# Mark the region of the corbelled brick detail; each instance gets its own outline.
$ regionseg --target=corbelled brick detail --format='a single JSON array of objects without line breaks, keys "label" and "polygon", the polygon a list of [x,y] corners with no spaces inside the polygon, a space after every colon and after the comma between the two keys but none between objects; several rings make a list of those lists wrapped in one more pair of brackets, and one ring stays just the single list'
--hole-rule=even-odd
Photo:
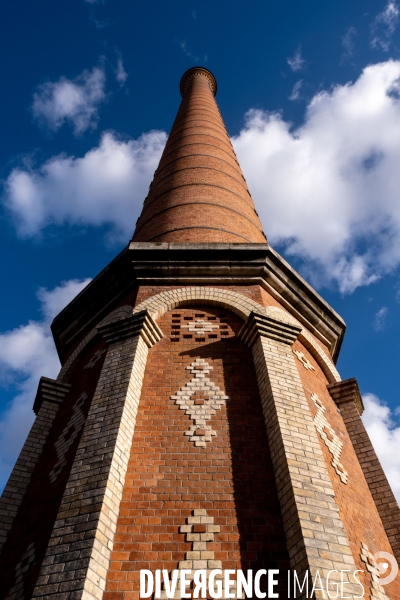
[{"label": "corbelled brick detail", "polygon": [[361,467],[370,490],[396,559],[400,564],[400,510],[398,504],[368,435],[360,416],[364,408],[356,379],[355,378],[329,385],[328,389],[333,399],[339,407],[348,432]]},{"label": "corbelled brick detail", "polygon": [[132,307],[125,305],[116,309],[107,315],[98,325],[91,330],[77,346],[65,362],[57,377],[57,381],[62,382],[67,382],[73,371],[76,364],[79,360],[80,355],[86,348],[98,335],[98,331],[97,327],[118,321],[119,320],[124,319],[132,314]]},{"label": "corbelled brick detail", "polygon": [[[325,577],[329,570],[356,570],[349,543],[334,498],[334,493],[300,378],[291,347],[299,328],[291,327],[285,330],[281,323],[252,313],[239,334],[252,347],[272,458],[273,462],[292,569],[302,574],[308,569],[314,576],[317,570]],[[354,594],[358,595],[359,587],[354,583]],[[322,592],[317,592],[318,597],[323,597]]]},{"label": "corbelled brick detail", "polygon": [[58,407],[71,388],[70,384],[44,377],[41,377],[33,406],[33,409],[36,415],[37,415],[43,401],[45,400],[49,402],[55,403]]},{"label": "corbelled brick detail", "polygon": [[75,598],[102,599],[128,460],[132,441],[148,349],[154,341],[161,338],[162,334],[159,328],[145,312],[122,322],[118,321],[101,329],[104,336],[110,343],[81,439],[34,593],[33,598],[53,597],[65,600]]},{"label": "corbelled brick detail", "polygon": [[341,407],[341,405],[349,402],[354,404],[360,417],[364,411],[364,406],[356,378],[351,378],[351,379],[329,384],[328,389],[337,406]]},{"label": "corbelled brick detail", "polygon": [[97,328],[101,336],[110,344],[116,341],[120,341],[140,335],[150,349],[153,345],[163,337],[162,332],[156,322],[152,319],[147,310],[141,311],[137,311],[131,316],[113,323],[102,325]]}]

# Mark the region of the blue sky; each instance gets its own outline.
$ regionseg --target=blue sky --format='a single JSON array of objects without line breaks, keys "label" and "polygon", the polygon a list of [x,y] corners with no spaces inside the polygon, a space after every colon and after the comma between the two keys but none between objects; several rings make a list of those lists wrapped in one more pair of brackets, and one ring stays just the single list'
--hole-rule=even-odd
[{"label": "blue sky", "polygon": [[367,408],[364,419],[395,491],[400,498],[400,425],[399,421],[400,247],[400,5],[394,0],[279,1],[213,1],[132,2],[127,0],[90,1],[18,0],[4,4],[0,26],[1,114],[0,173],[1,180],[0,239],[2,291],[0,317],[0,487],[4,484],[33,419],[31,408],[40,375],[55,377],[59,367],[48,325],[68,301],[117,254],[128,241],[180,101],[179,80],[185,70],[199,63],[209,68],[218,79],[218,103],[270,242],[301,272],[346,320],[348,328],[338,365],[342,378],[357,377]]}]

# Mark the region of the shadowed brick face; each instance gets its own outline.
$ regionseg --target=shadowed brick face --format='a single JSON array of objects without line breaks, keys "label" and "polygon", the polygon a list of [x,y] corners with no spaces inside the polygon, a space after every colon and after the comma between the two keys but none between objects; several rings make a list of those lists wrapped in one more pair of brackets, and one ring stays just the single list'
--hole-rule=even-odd
[{"label": "shadowed brick face", "polygon": [[182,102],[137,224],[133,241],[182,242],[265,242],[265,236],[244,178],[214,98],[212,83],[209,78],[197,73],[186,83],[186,87],[181,86],[183,97]]},{"label": "shadowed brick face", "polygon": [[[235,337],[243,322],[230,312],[201,306],[167,312],[158,322],[166,337],[149,351],[136,427],[119,517],[104,600],[131,600],[139,597],[139,569],[175,569],[192,549],[192,544],[180,530],[195,509],[203,508],[221,529],[207,545],[207,551],[214,552],[213,559],[221,562],[224,569],[289,568],[288,557],[265,427],[251,352]],[[197,365],[207,364],[205,376],[228,397],[206,422],[215,432],[210,441],[199,447],[185,434],[195,422],[171,397],[194,377],[188,368],[195,360]],[[207,400],[207,393],[200,389],[191,399],[201,407]]]},{"label": "shadowed brick face", "polygon": [[47,438],[30,482],[0,556],[1,588],[7,593],[2,597],[7,598],[9,590],[15,585],[16,575],[15,567],[24,556],[30,544],[34,544],[34,558],[26,572],[20,598],[31,598],[32,594],[47,547],[81,436],[85,419],[88,413],[103,361],[103,356],[91,368],[85,369],[86,364],[96,360],[96,352],[103,350],[104,343],[101,342],[82,357],[82,362],[75,373],[74,382],[70,391],[65,398],[55,417],[53,426]]}]

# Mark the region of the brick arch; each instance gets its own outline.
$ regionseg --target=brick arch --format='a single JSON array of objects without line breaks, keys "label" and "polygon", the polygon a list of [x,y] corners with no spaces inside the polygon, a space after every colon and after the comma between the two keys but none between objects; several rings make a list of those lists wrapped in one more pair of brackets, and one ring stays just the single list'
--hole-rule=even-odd
[{"label": "brick arch", "polygon": [[[204,304],[224,307],[236,314],[245,321],[252,312],[261,313],[283,322],[294,324],[301,327],[301,331],[299,335],[299,340],[310,352],[324,373],[330,383],[341,381],[340,375],[331,360],[309,332],[291,315],[279,307],[272,306],[266,307],[237,292],[218,288],[200,287],[186,287],[160,293],[144,301],[133,309],[128,305],[118,308],[105,317],[99,325],[125,318],[130,315],[147,309],[154,320],[158,319],[166,312],[182,306],[187,306],[195,304]],[[97,327],[94,327],[78,346],[63,366],[57,378],[58,381],[67,381],[69,375],[80,355],[87,345],[97,334]]]},{"label": "brick arch", "polygon": [[158,319],[166,312],[176,308],[193,304],[205,304],[224,307],[237,315],[245,321],[252,311],[265,314],[265,308],[258,303],[236,292],[222,289],[203,287],[187,287],[160,293],[144,301],[136,307],[133,312],[136,313],[147,309],[154,320]]},{"label": "brick arch", "polygon": [[166,312],[184,306],[188,306],[192,304],[205,304],[223,307],[233,312],[245,321],[252,312],[261,313],[280,321],[296,325],[301,327],[299,338],[300,342],[309,350],[324,373],[330,384],[341,380],[340,376],[333,363],[313,337],[294,317],[279,307],[272,306],[264,307],[260,304],[237,292],[218,288],[200,287],[187,287],[168,291],[155,295],[136,306],[133,314],[147,309],[155,321]]}]

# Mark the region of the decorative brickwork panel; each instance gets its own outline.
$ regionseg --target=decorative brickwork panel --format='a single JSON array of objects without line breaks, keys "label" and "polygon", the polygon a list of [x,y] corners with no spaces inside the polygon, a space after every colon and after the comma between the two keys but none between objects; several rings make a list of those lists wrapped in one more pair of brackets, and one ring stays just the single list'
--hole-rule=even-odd
[{"label": "decorative brickwork panel", "polygon": [[[319,437],[320,444],[335,495],[335,499],[357,568],[365,571],[365,565],[360,558],[360,540],[367,544],[373,554],[379,551],[385,551],[395,555],[396,550],[390,544],[377,509],[379,504],[372,496],[356,451],[367,440],[361,436],[364,429],[357,407],[352,398],[350,402],[336,404],[326,387],[328,382],[315,359],[305,347],[297,341],[293,347],[302,353],[316,370],[307,370],[296,360],[297,368],[313,420],[318,415],[318,408],[312,398],[313,393],[317,395],[325,410],[323,414],[343,445],[340,456],[340,463],[348,474],[347,483],[343,483],[332,462],[332,454],[324,439]],[[389,598],[400,598],[399,578],[384,587]],[[365,452],[366,464],[368,460],[373,445],[369,445]],[[360,580],[369,590],[369,580],[361,575]],[[382,487],[381,501],[385,501],[385,488]],[[392,521],[391,525],[396,527],[396,522]],[[335,387],[343,384],[334,383]],[[379,483],[376,490],[379,494]],[[334,437],[327,432],[330,438]]]},{"label": "decorative brickwork panel", "polygon": [[[130,600],[139,598],[139,569],[178,569],[188,557],[190,552],[211,552],[198,560],[220,561],[225,569],[289,568],[288,556],[277,494],[251,352],[235,337],[243,322],[233,314],[223,308],[196,305],[167,312],[158,322],[166,337],[149,351],[142,393],[114,543],[104,600]],[[194,362],[212,367],[206,375],[229,399],[222,403],[209,422],[216,434],[205,446],[195,446],[185,435],[192,423],[190,414],[185,414],[171,397],[194,377],[190,366]],[[219,326],[198,335],[184,326],[196,320]],[[195,539],[188,536],[212,533],[214,539]],[[206,550],[193,549],[194,541],[207,543]],[[187,522],[194,517],[211,519],[206,523]],[[206,510],[206,515],[193,515],[193,510]],[[283,598],[286,589],[284,582],[280,590]],[[196,530],[197,525],[204,526],[204,533]],[[213,525],[213,532],[207,530],[207,525]]]},{"label": "decorative brickwork panel", "polygon": [[324,414],[326,409],[316,394],[311,394],[311,399],[317,407],[317,411],[314,418],[314,423],[318,432],[333,456],[332,463],[333,467],[343,483],[347,483],[348,477],[349,475],[340,462],[340,456],[342,451],[343,445],[336,433],[327,420]]},{"label": "decorative brickwork panel", "polygon": [[393,553],[400,564],[400,510],[398,504],[377,456],[365,427],[360,417],[364,409],[356,380],[352,379],[338,383],[329,385],[328,389],[335,402],[339,406],[341,414],[373,499],[392,548]]},{"label": "decorative brickwork panel", "polygon": [[[309,570],[314,577],[318,570],[321,576],[327,576],[329,570],[356,570],[351,551],[334,498],[334,494],[302,385],[291,346],[299,333],[299,328],[282,323],[262,315],[252,314],[240,332],[241,339],[252,348],[272,459],[274,466],[279,497],[292,569],[299,574]],[[353,583],[353,590],[356,595],[360,587]],[[325,597],[321,591],[316,592],[316,597]],[[304,372],[311,372],[301,367]]]},{"label": "decorative brickwork panel", "polygon": [[[102,364],[102,359],[89,371],[84,369],[84,365],[91,359],[99,348],[94,347],[84,358],[83,363],[77,370],[69,392],[65,396],[61,405],[51,404],[57,411],[50,432],[47,437],[7,539],[0,557],[0,571],[4,574],[2,580],[3,589],[8,591],[18,585],[18,599],[30,599],[38,576],[60,505],[81,436],[83,427],[97,383]],[[35,547],[35,557],[28,565],[23,556],[32,543]],[[40,422],[42,411],[46,411],[50,402],[45,400],[41,404],[37,418]],[[16,574],[14,566],[22,561],[23,572]]]},{"label": "decorative brickwork panel", "polygon": [[205,446],[216,433],[207,423],[211,418],[225,403],[229,398],[207,376],[213,368],[206,360],[197,358],[186,368],[194,377],[182,387],[171,397],[176,403],[195,423],[185,433],[196,446]]}]

